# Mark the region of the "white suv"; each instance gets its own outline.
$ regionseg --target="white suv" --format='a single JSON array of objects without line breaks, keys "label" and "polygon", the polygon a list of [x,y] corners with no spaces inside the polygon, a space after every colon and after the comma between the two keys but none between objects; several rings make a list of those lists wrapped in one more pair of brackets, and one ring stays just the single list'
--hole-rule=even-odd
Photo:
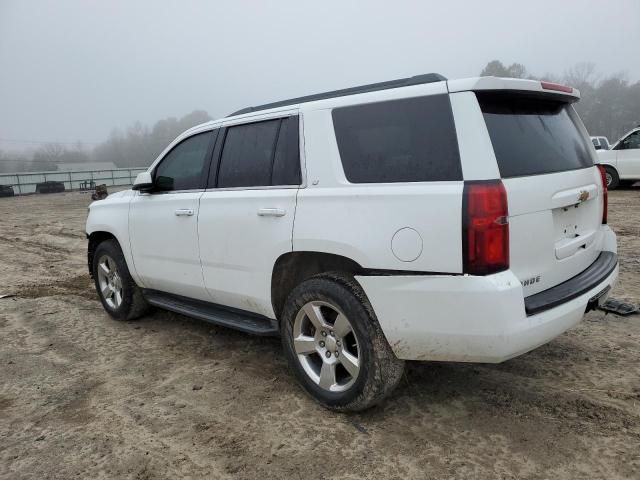
[{"label": "white suv", "polygon": [[615,234],[606,226],[607,194],[589,137],[571,105],[580,97],[571,87],[533,81],[489,77],[448,81],[435,73],[248,108],[222,119],[194,127],[176,139],[129,189],[92,204],[87,222],[89,268],[105,310],[116,320],[133,320],[151,305],[259,335],[280,335],[291,368],[303,388],[327,408],[358,411],[377,403],[392,391],[402,376],[404,360],[436,360],[470,362],[501,362],[544,344],[581,320],[583,314],[605,298],[618,275]]}]

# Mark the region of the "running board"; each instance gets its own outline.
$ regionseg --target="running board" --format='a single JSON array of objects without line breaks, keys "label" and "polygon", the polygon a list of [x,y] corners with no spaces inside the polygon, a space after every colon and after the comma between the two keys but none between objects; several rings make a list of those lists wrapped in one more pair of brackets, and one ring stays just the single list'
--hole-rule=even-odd
[{"label": "running board", "polygon": [[278,335],[278,329],[275,321],[261,315],[215,304],[157,291],[145,289],[143,294],[148,303],[154,306],[190,317],[255,335],[268,336]]}]

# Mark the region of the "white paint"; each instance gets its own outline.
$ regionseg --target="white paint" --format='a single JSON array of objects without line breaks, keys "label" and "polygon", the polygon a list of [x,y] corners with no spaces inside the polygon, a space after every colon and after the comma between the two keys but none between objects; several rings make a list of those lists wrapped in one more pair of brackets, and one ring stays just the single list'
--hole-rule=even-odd
[{"label": "white paint", "polygon": [[463,276],[360,276],[356,277],[364,289],[373,306],[382,329],[394,352],[400,359],[498,363],[527,352],[551,340],[579,322],[583,317],[589,299],[606,287],[615,285],[618,274],[618,266],[615,271],[604,281],[585,294],[559,306],[528,318],[525,313],[523,291],[519,281],[512,272],[508,271],[485,277]]}]

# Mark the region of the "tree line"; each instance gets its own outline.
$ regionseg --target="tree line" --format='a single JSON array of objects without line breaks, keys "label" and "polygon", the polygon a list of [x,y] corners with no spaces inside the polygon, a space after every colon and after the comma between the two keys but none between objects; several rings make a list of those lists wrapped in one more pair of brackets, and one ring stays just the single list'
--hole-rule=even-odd
[{"label": "tree line", "polygon": [[[158,121],[150,128],[137,121],[124,131],[114,129],[108,139],[91,149],[84,148],[81,144],[71,147],[54,143],[44,145],[34,151],[17,153],[0,151],[0,173],[9,172],[55,170],[58,163],[111,162],[118,167],[147,167],[175,137],[192,126],[211,120],[206,111],[196,110],[180,118],[171,117]],[[622,74],[606,76],[599,75],[593,63],[580,63],[570,68],[562,75],[545,74],[539,77],[532,75],[523,64],[515,63],[507,66],[497,59],[487,64],[479,75],[544,80],[567,84],[580,89],[582,99],[576,104],[576,108],[591,135],[605,135],[613,142],[630,129],[640,124],[640,81],[631,84]]]},{"label": "tree line", "polygon": [[10,152],[0,150],[0,173],[39,171],[55,171],[58,163],[111,162],[120,168],[133,167],[146,167],[163,151],[166,146],[180,134],[191,127],[212,120],[207,112],[202,110],[196,110],[180,118],[171,117],[158,121],[150,128],[138,121],[123,131],[114,128],[107,140],[97,145],[92,149],[87,149],[80,143],[70,147],[59,143],[52,143],[43,145],[32,152]]}]

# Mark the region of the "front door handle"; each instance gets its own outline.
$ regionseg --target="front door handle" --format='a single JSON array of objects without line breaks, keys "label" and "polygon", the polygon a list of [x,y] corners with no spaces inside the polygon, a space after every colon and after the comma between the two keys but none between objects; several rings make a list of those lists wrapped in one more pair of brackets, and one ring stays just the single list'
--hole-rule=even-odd
[{"label": "front door handle", "polygon": [[193,216],[194,214],[194,210],[192,209],[178,209],[174,212],[176,216]]},{"label": "front door handle", "polygon": [[269,216],[280,217],[284,216],[287,212],[283,209],[277,208],[262,208],[258,209],[258,215],[261,216]]}]

